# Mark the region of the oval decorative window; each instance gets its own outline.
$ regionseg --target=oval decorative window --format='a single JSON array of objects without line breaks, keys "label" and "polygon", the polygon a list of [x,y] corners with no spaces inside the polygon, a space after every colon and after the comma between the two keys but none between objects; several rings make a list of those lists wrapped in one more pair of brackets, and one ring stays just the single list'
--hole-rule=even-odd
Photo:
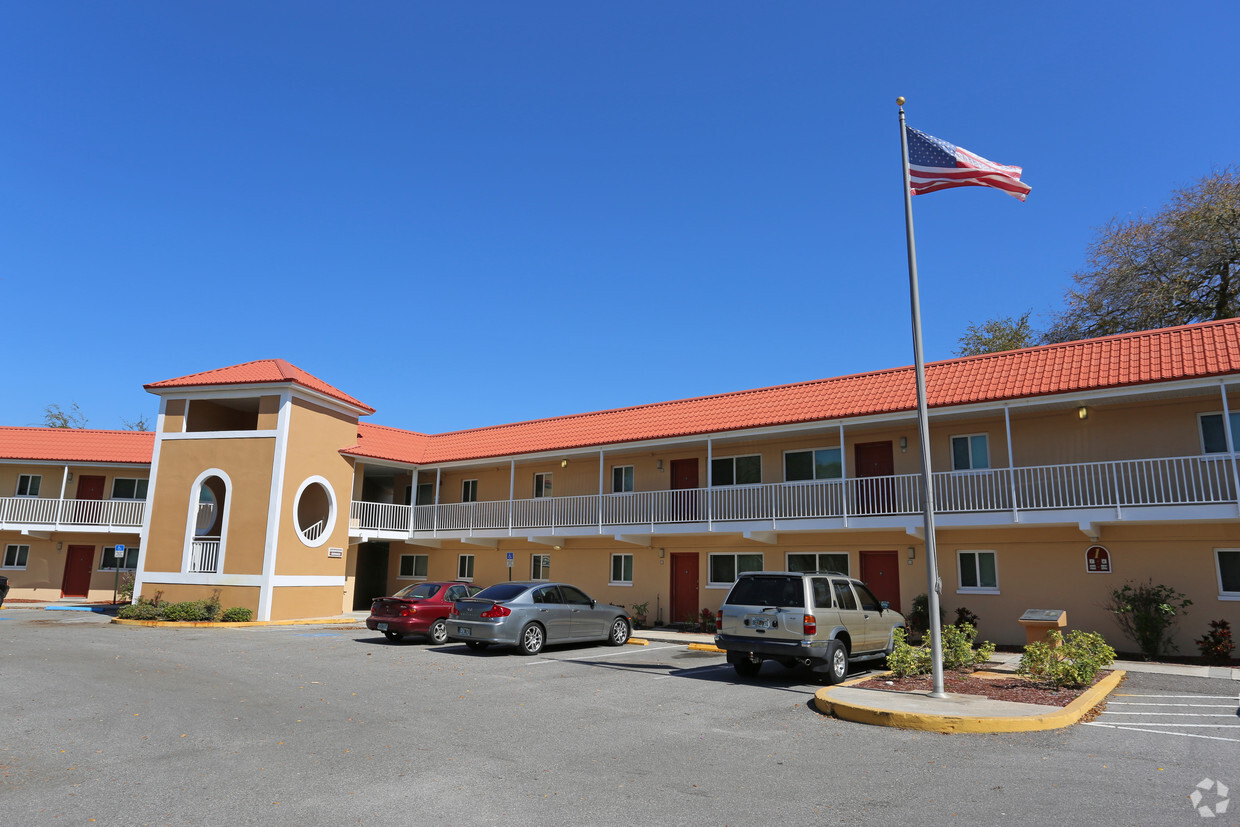
[{"label": "oval decorative window", "polygon": [[305,544],[312,547],[319,546],[326,542],[334,528],[336,516],[336,502],[334,492],[326,479],[316,476],[308,479],[302,483],[296,495],[294,507],[294,525],[299,536]]}]

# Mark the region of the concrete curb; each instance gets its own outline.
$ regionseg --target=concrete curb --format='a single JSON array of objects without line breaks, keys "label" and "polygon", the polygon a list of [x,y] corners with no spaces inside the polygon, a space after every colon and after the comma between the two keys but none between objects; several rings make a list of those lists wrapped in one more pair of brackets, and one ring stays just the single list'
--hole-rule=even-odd
[{"label": "concrete curb", "polygon": [[344,626],[357,627],[358,621],[351,619],[329,618],[276,621],[220,622],[209,622],[203,621],[185,622],[112,618],[111,623],[121,625],[172,628],[216,628],[225,629],[254,627],[317,625]]},{"label": "concrete curb", "polygon": [[712,644],[691,643],[686,647],[691,650],[718,653],[724,653],[724,650]]},{"label": "concrete curb", "polygon": [[[952,715],[887,709],[847,702],[831,697],[831,692],[838,687],[825,687],[815,693],[814,704],[820,711],[842,719],[860,723],[926,731],[956,733],[992,733],[1038,731],[1063,728],[1076,723],[1091,709],[1103,700],[1126,677],[1126,672],[1117,669],[1064,708],[1042,707],[1052,711],[1040,715],[1006,716],[991,715],[985,716]],[[869,680],[875,676],[867,676],[839,685],[844,686]],[[885,693],[875,690],[876,699]]]},{"label": "concrete curb", "polygon": [[630,637],[627,641],[627,645],[633,645],[648,646],[650,643],[650,641],[645,639],[639,638],[634,638]]}]

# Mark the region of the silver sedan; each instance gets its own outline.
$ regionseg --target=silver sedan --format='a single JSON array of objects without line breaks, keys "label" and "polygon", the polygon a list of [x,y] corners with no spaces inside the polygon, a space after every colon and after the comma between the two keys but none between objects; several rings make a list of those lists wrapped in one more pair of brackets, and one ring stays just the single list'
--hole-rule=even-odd
[{"label": "silver sedan", "polygon": [[530,581],[500,583],[485,589],[472,597],[456,601],[448,622],[448,640],[463,642],[472,649],[483,649],[492,644],[516,646],[523,655],[536,655],[548,644],[589,641],[604,641],[613,646],[623,645],[630,637],[631,623],[623,608],[593,600],[580,589],[570,584]]}]

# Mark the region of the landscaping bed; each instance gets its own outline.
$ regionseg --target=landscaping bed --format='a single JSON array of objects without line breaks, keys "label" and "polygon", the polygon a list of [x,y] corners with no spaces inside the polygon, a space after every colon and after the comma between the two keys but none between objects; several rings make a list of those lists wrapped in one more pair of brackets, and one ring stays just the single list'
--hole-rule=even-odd
[{"label": "landscaping bed", "polygon": [[[1060,688],[1040,683],[1015,675],[992,676],[982,677],[977,672],[951,670],[944,673],[944,688],[947,693],[978,695],[995,700],[1065,707],[1098,682],[1109,675],[1110,671],[1101,671],[1090,685],[1077,688]],[[876,677],[849,686],[859,688],[906,692],[913,691],[933,691],[933,678],[927,674],[898,678],[891,676]]]}]

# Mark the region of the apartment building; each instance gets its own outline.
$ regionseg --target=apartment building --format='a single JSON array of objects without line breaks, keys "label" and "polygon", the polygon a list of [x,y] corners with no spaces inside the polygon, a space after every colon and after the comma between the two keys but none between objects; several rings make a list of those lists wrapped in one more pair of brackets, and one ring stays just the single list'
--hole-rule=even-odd
[{"label": "apartment building", "polygon": [[[268,619],[333,615],[420,579],[460,578],[484,585],[507,579],[555,578],[580,584],[596,598],[629,606],[646,602],[651,620],[675,623],[717,607],[738,572],[766,569],[832,569],[858,576],[898,609],[926,590],[921,466],[912,368],[906,368],[434,435],[361,422],[374,411],[356,399],[282,360],[264,360],[147,385],[161,400],[156,433],[145,438],[149,476],[134,567],[139,594],[179,601],[218,592],[226,605],[245,605]],[[1095,630],[1120,643],[1105,597],[1124,582],[1150,579],[1179,589],[1194,601],[1177,641],[1187,652],[1212,618],[1240,622],[1240,502],[1233,426],[1239,425],[1240,319],[931,363],[927,368],[937,546],[944,609],[967,608],[979,616],[982,636],[1000,643],[1023,643],[1018,617],[1028,608],[1064,608],[1070,627]],[[68,486],[71,460],[10,456],[24,429],[0,429],[9,496],[0,505],[0,531],[15,597],[64,591],[69,566],[55,544],[92,544],[100,555],[113,535],[59,521],[33,523],[29,499],[63,514],[82,494]],[[98,439],[102,458],[109,432],[78,432],[80,440]],[[40,468],[59,472],[44,471],[36,494],[21,482]],[[111,448],[116,479],[130,466]]]}]

